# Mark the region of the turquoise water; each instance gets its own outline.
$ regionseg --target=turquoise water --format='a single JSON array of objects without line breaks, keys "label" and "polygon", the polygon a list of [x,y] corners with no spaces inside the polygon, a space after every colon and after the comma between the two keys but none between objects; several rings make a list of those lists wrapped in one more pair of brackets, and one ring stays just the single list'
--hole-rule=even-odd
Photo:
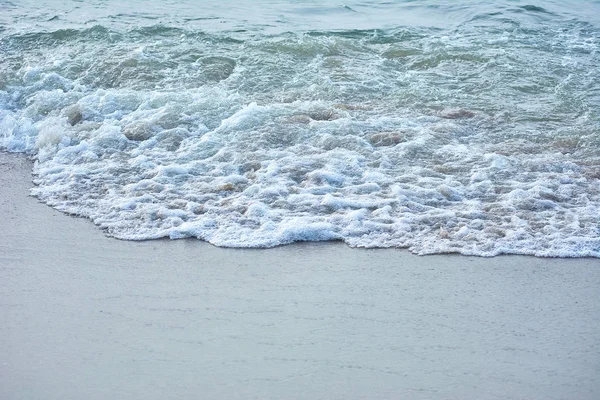
[{"label": "turquoise water", "polygon": [[0,150],[29,153],[36,161],[34,195],[59,210],[89,218],[113,237],[135,239],[196,237],[220,246],[267,247],[298,241],[340,240],[357,247],[405,247],[418,254],[453,252],[486,256],[509,253],[545,256],[600,256],[600,1],[542,2],[512,1],[356,1],[341,3],[330,1],[184,2],[9,2],[0,0]]}]

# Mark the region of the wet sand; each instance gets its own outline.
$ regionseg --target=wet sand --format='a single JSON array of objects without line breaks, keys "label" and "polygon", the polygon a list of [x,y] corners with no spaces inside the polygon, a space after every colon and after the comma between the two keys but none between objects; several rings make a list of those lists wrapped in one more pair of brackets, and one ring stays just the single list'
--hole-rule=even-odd
[{"label": "wet sand", "polygon": [[339,243],[300,244],[265,250],[220,249],[195,240],[127,242],[105,237],[90,221],[61,214],[29,196],[31,163],[22,156],[0,153],[0,398],[7,399],[378,399],[600,399],[600,259],[546,259],[505,255],[489,259],[451,255],[419,257],[404,250],[356,250]]}]

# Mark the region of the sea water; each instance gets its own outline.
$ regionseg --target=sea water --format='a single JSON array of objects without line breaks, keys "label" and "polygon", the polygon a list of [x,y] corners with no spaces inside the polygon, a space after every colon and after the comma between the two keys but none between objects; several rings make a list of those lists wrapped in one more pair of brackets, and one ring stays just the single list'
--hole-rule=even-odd
[{"label": "sea water", "polygon": [[596,0],[557,1],[329,0],[191,1],[66,1],[0,0],[0,150],[28,153],[35,161],[33,195],[60,211],[89,218],[110,236],[132,240],[194,237],[222,247],[269,247],[299,241],[340,240],[355,247],[402,247],[419,254],[454,252],[488,257],[503,253],[569,257],[600,256],[600,2]]}]

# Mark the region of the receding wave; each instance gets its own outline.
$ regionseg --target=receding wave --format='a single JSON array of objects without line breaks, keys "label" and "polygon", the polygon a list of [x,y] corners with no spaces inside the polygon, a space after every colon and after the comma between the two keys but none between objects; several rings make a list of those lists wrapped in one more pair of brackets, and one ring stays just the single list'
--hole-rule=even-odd
[{"label": "receding wave", "polygon": [[[505,253],[545,256],[600,256],[600,117],[599,28],[593,24],[524,4],[516,14],[513,6],[462,10],[464,21],[446,28],[435,26],[382,26],[375,29],[289,29],[277,32],[237,29],[218,31],[162,24],[145,17],[152,25],[133,28],[105,25],[34,32],[2,32],[1,50],[6,59],[0,66],[0,149],[27,153],[36,159],[34,196],[62,211],[89,218],[111,236],[130,240],[195,237],[220,246],[269,247],[297,241],[340,240],[357,247],[406,247],[419,254],[451,252],[489,256]],[[523,13],[546,14],[561,27],[525,17]]]}]

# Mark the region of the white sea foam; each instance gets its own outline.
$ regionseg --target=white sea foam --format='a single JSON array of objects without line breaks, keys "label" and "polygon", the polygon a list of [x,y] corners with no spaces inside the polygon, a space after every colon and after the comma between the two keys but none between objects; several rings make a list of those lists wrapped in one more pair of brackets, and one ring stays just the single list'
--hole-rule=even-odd
[{"label": "white sea foam", "polygon": [[[34,195],[59,210],[89,218],[113,237],[130,240],[195,237],[219,246],[268,247],[299,241],[340,240],[357,247],[407,247],[417,254],[452,252],[488,256],[506,253],[545,256],[600,256],[600,161],[597,110],[593,109],[599,74],[587,68],[598,60],[598,43],[591,33],[575,36],[559,51],[547,43],[551,37],[487,31],[481,47],[474,32],[463,28],[442,34],[418,30],[382,37],[363,32],[278,35],[231,41],[215,36],[198,41],[175,39],[162,32],[144,42],[93,43],[88,51],[80,46],[90,37],[64,44],[67,49],[84,52],[74,58],[42,48],[41,55],[20,47],[26,61],[16,71],[4,72],[0,95],[0,149],[25,152],[36,158]],[[511,59],[505,48],[522,46],[534,40],[548,52],[534,55],[528,48],[516,53],[526,61]],[[529,87],[514,80],[530,81],[545,73],[556,83],[531,94]],[[188,61],[185,54],[213,54]],[[533,70],[513,75],[526,64]],[[545,59],[532,66],[531,57]],[[549,59],[558,52],[564,61]],[[93,34],[110,35],[98,28]],[[116,60],[101,54],[110,51]]]}]

